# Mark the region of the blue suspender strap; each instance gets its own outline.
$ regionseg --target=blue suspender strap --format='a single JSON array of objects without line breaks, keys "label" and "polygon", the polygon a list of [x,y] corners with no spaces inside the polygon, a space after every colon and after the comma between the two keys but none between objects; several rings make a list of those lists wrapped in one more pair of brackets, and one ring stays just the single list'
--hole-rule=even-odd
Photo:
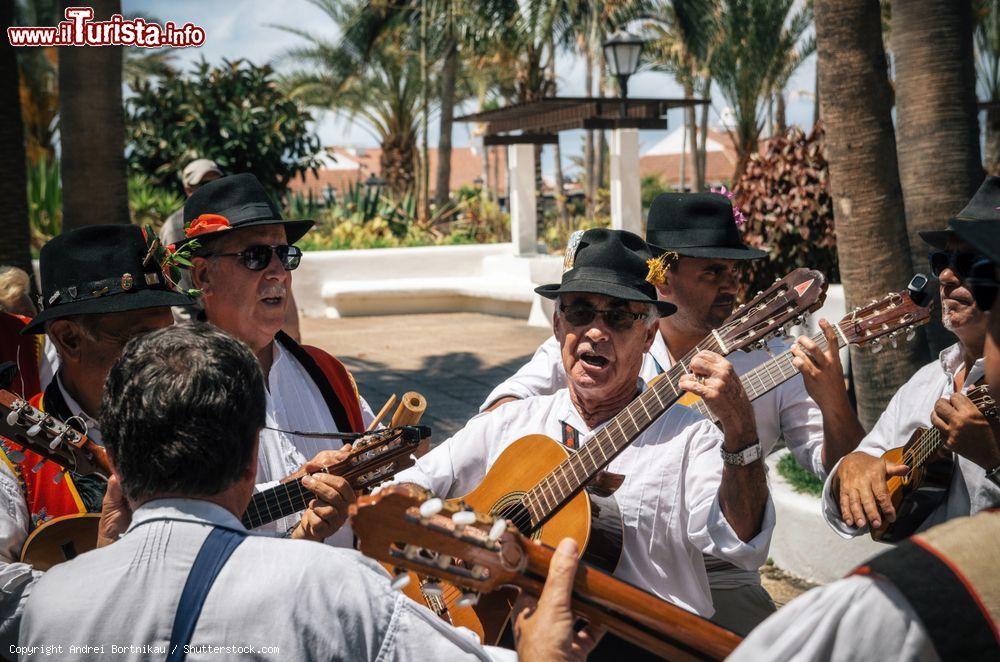
[{"label": "blue suspender strap", "polygon": [[168,648],[167,662],[182,662],[186,657],[185,647],[189,644],[206,598],[217,576],[233,552],[246,537],[246,533],[224,528],[216,527],[209,534],[203,544],[190,570],[179,601]]}]

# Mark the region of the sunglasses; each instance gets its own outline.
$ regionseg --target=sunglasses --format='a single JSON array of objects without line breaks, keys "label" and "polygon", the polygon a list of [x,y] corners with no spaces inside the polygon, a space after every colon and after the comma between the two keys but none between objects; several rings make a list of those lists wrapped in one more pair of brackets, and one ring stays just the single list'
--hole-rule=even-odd
[{"label": "sunglasses", "polygon": [[1000,288],[996,266],[989,259],[980,259],[971,267],[969,276],[963,280],[969,289],[979,310],[990,311],[997,299]]},{"label": "sunglasses", "polygon": [[266,268],[270,263],[272,256],[276,254],[285,271],[295,270],[299,265],[302,255],[301,249],[295,246],[287,245],[254,245],[246,248],[242,251],[234,253],[213,253],[208,257],[237,257],[246,268],[252,271],[260,271]]},{"label": "sunglasses", "polygon": [[618,308],[602,310],[586,305],[560,305],[560,311],[564,319],[573,326],[583,326],[591,323],[599,314],[607,326],[613,330],[620,331],[628,330],[633,326],[635,321],[648,317],[647,313],[635,313],[623,308]]},{"label": "sunglasses", "polygon": [[968,277],[974,264],[983,259],[982,255],[974,252],[964,251],[935,250],[929,253],[930,270],[935,278],[940,278],[940,274],[948,267],[959,279],[964,280]]}]

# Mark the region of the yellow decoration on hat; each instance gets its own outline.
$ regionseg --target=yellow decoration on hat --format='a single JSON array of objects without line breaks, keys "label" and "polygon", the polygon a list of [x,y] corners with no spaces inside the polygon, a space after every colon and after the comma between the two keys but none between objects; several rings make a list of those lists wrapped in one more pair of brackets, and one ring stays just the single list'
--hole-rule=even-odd
[{"label": "yellow decoration on hat", "polygon": [[677,253],[671,252],[665,252],[657,257],[648,259],[646,263],[648,267],[648,272],[645,278],[646,281],[655,286],[662,286],[667,284],[667,273],[672,265],[679,257]]}]

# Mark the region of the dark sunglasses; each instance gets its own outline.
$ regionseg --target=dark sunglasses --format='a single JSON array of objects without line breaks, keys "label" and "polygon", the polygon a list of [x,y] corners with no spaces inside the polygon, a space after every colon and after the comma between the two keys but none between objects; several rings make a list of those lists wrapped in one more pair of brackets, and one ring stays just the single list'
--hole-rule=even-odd
[{"label": "dark sunglasses", "polygon": [[969,276],[964,279],[964,283],[969,289],[979,310],[990,311],[996,301],[1000,288],[996,266],[989,259],[980,259],[971,267]]},{"label": "dark sunglasses", "polygon": [[965,280],[970,274],[973,265],[984,258],[976,252],[964,251],[934,250],[929,253],[930,270],[935,278],[939,278],[941,273],[948,267],[960,280]]},{"label": "dark sunglasses", "polygon": [[295,246],[287,245],[254,245],[246,248],[242,251],[234,253],[212,253],[208,257],[223,257],[227,256],[238,257],[243,266],[252,271],[259,271],[265,269],[270,263],[273,254],[277,256],[283,267],[287,272],[296,269],[299,265],[302,255],[301,249]]},{"label": "dark sunglasses", "polygon": [[601,315],[606,325],[611,328],[618,331],[628,330],[633,326],[635,321],[648,317],[647,313],[634,313],[624,308],[618,308],[602,310],[586,305],[560,305],[560,311],[567,322],[574,326],[583,326],[593,322],[597,315]]}]

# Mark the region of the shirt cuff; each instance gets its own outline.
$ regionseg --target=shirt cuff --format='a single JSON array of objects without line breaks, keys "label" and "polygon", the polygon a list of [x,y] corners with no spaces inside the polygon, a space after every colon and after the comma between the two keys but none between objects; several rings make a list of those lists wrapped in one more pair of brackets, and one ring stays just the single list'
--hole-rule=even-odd
[{"label": "shirt cuff", "polygon": [[842,522],[839,503],[832,494],[832,488],[833,478],[843,460],[842,457],[833,467],[824,481],[822,497],[822,514],[824,519],[833,531],[845,539],[851,539],[865,533],[868,529],[867,525],[862,528],[851,527]]},{"label": "shirt cuff", "polygon": [[714,557],[726,560],[737,566],[746,570],[757,570],[766,563],[776,519],[774,506],[770,494],[767,499],[759,533],[749,541],[742,541],[731,526],[722,510],[718,495],[716,495],[709,512],[707,528],[711,549],[702,551]]}]

